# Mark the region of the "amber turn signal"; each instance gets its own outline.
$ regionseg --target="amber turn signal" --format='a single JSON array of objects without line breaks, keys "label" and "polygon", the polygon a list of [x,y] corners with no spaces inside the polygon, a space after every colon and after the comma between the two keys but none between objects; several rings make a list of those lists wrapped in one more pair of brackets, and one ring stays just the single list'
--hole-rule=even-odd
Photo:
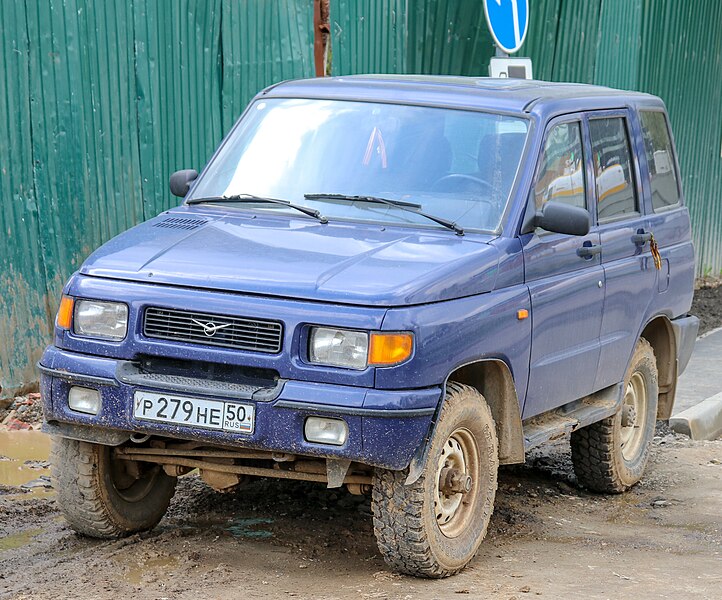
[{"label": "amber turn signal", "polygon": [[518,320],[523,320],[529,317],[529,311],[526,309],[519,309],[517,312],[517,316]]},{"label": "amber turn signal", "polygon": [[56,323],[59,328],[70,330],[72,325],[72,320],[74,303],[74,299],[71,297],[63,295],[57,315]]},{"label": "amber turn signal", "polygon": [[411,356],[413,349],[413,337],[411,333],[372,333],[370,337],[370,343],[368,365],[387,366],[398,364],[406,360]]}]

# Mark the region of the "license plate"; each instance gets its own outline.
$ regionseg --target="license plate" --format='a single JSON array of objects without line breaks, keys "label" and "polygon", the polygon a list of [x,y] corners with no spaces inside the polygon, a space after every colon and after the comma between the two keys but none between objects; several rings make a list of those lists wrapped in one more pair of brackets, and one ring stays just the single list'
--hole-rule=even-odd
[{"label": "license plate", "polygon": [[254,405],[203,399],[142,391],[136,391],[134,395],[134,415],[136,419],[192,426],[225,431],[251,434],[254,429]]}]

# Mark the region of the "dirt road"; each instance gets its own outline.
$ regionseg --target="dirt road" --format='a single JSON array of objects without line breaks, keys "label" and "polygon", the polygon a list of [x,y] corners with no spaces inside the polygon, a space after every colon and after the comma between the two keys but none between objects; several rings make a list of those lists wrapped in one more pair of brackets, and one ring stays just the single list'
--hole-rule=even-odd
[{"label": "dirt road", "polygon": [[[181,480],[169,514],[155,531],[119,541],[101,542],[77,537],[65,526],[49,490],[21,493],[19,489],[0,485],[0,598],[74,599],[319,598],[374,598],[423,599],[460,597],[518,599],[540,596],[552,598],[717,599],[722,597],[722,442],[695,442],[667,434],[656,437],[653,459],[644,482],[625,495],[605,498],[579,490],[571,473],[568,444],[562,443],[531,456],[524,467],[504,468],[489,536],[470,568],[452,579],[429,582],[388,573],[373,541],[369,500],[313,484],[279,481],[257,481],[230,495],[214,493],[193,477]],[[44,474],[44,462],[32,462],[20,467]],[[42,442],[34,441],[35,452],[42,452]],[[11,432],[18,437],[29,432]]]}]

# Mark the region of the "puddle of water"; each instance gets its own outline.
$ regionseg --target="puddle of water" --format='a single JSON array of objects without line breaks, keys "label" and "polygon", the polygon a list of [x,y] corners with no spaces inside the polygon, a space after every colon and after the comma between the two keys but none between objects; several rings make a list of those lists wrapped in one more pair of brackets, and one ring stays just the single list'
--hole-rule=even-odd
[{"label": "puddle of water", "polygon": [[128,569],[123,576],[125,580],[134,585],[141,585],[145,577],[151,574],[157,577],[160,571],[167,570],[175,567],[179,561],[175,558],[170,556],[151,558],[140,563],[135,563],[128,565]]},{"label": "puddle of water", "polygon": [[[42,475],[49,476],[51,472],[46,468],[34,468],[29,465],[24,465],[25,461],[46,461],[49,455],[51,438],[40,431],[18,430],[20,431],[0,431],[0,458],[0,474],[0,484],[17,487],[38,478]],[[33,492],[43,493],[47,491],[42,488],[34,488]]]},{"label": "puddle of water", "polygon": [[245,519],[235,519],[224,528],[230,532],[232,536],[253,539],[264,539],[272,537],[272,532],[264,529],[258,529],[258,525],[269,524],[274,521],[269,518],[247,518]]},{"label": "puddle of water", "polygon": [[0,553],[5,551],[19,548],[30,543],[34,537],[43,531],[42,529],[33,529],[9,535],[0,538]]}]

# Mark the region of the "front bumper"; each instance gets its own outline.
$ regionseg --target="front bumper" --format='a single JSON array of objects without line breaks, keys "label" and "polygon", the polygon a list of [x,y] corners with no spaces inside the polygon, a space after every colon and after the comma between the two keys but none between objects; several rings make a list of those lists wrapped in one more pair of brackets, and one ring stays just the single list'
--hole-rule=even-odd
[{"label": "front bumper", "polygon": [[[381,390],[359,387],[300,381],[285,381],[271,398],[262,400],[243,400],[255,405],[255,428],[253,434],[243,434],[138,420],[133,415],[133,397],[136,390],[167,392],[165,388],[130,384],[120,375],[128,361],[80,354],[49,346],[39,363],[45,419],[52,431],[54,425],[63,424],[95,428],[109,433],[118,432],[151,434],[182,439],[203,441],[214,444],[330,458],[341,458],[379,467],[396,470],[404,469],[425,439],[441,396],[440,387],[409,390]],[[306,442],[303,432],[305,418],[312,415],[342,418],[348,423],[349,435],[343,447]],[[73,384],[98,389],[101,395],[101,409],[97,415],[88,415],[71,410],[67,403],[69,389]],[[208,390],[200,394],[196,390],[184,394],[219,400],[233,400]],[[123,439],[112,435],[106,439]]]}]

